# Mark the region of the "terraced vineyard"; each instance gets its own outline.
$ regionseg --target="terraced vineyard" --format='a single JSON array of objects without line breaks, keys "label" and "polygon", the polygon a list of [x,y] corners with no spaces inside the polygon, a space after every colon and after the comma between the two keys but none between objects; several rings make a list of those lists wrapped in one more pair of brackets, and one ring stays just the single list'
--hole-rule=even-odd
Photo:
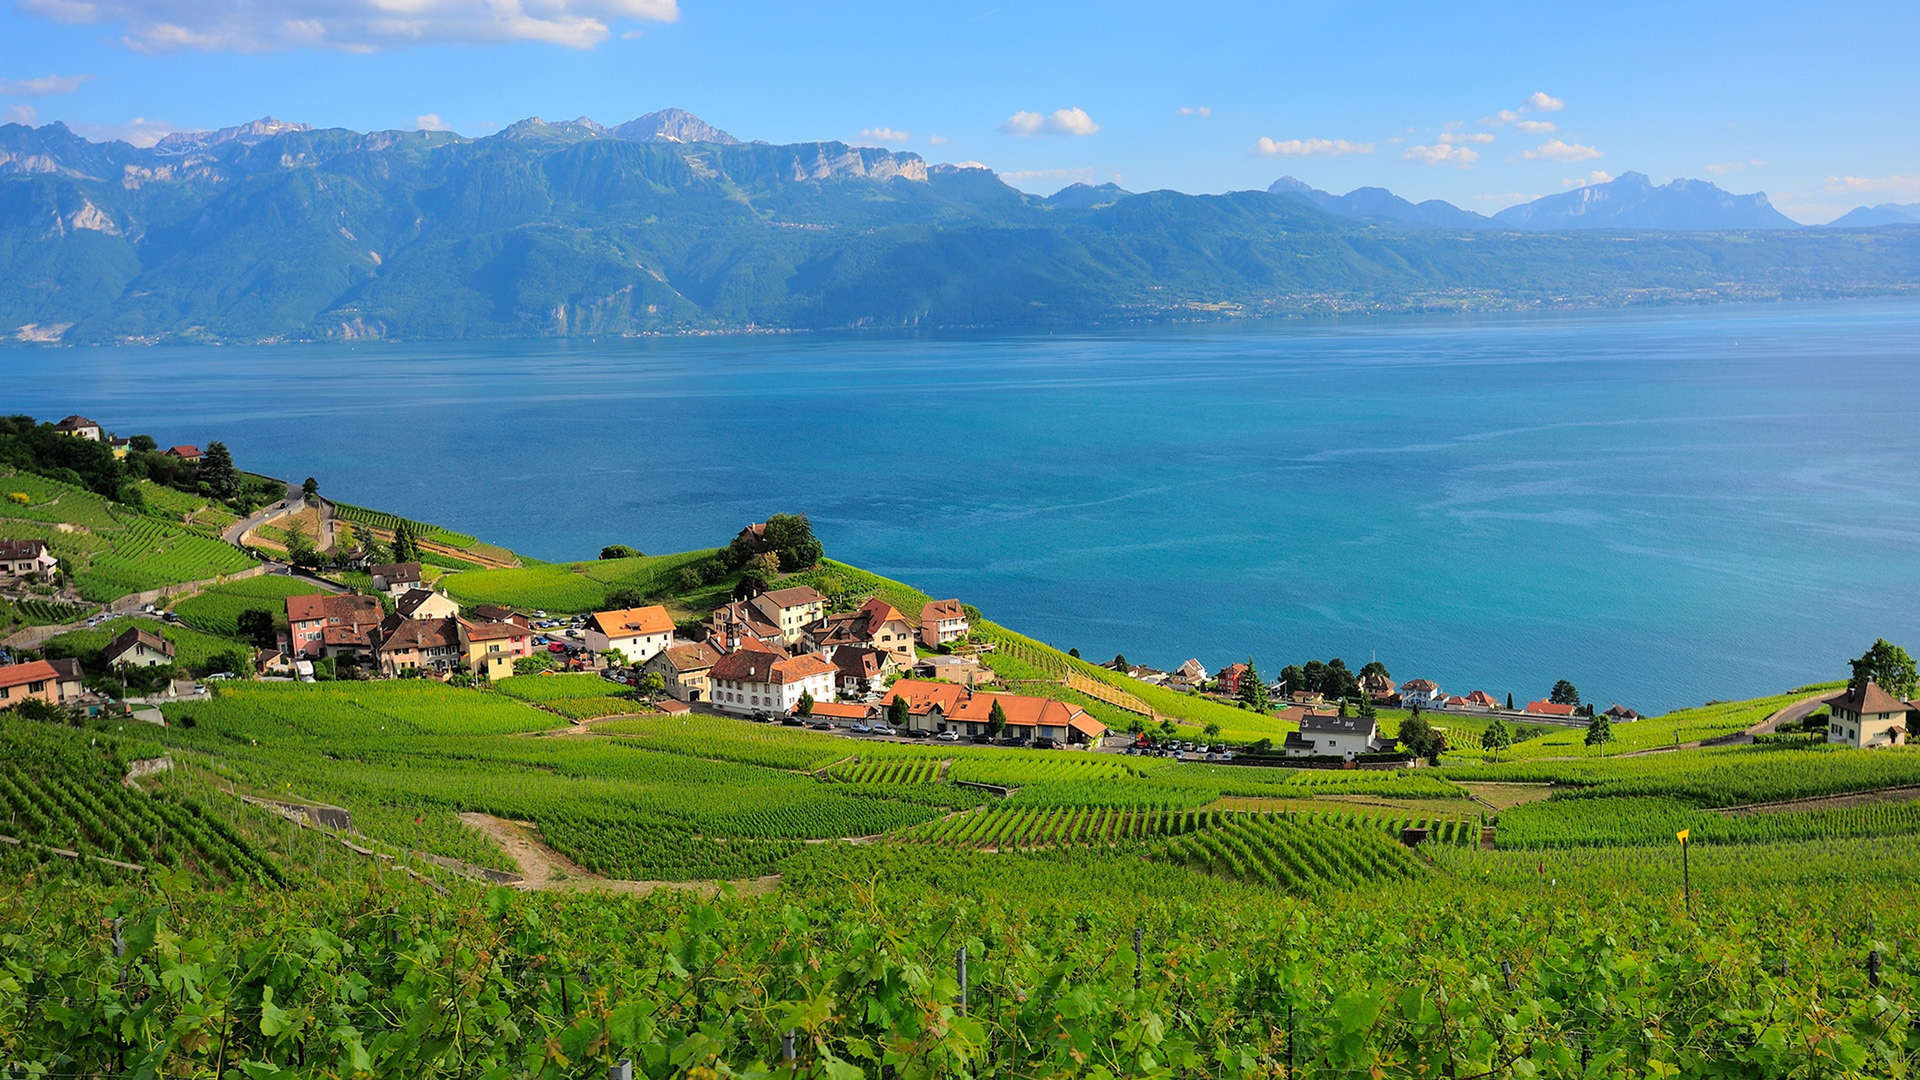
[{"label": "terraced vineyard", "polygon": [[1555,799],[1523,805],[1500,814],[1498,836],[1501,847],[1521,849],[1560,848],[1618,845],[1672,845],[1679,830],[1689,830],[1692,842],[1703,844],[1758,844],[1792,840],[1821,840],[1920,834],[1920,791],[1908,800],[1860,805],[1810,808],[1800,812],[1769,812],[1734,814],[1705,810],[1677,798],[1646,796],[1592,799]]},{"label": "terraced vineyard", "polygon": [[6,521],[8,536],[41,538],[72,568],[74,583],[84,600],[104,602],[132,592],[237,573],[257,564],[238,549],[183,525],[113,503],[87,490],[35,475],[17,474],[0,478],[0,489],[26,496],[26,504],[0,499],[0,521]]},{"label": "terraced vineyard", "polygon": [[119,783],[126,767],[112,745],[76,733],[12,722],[0,730],[0,828],[17,842],[15,853],[33,859],[57,858],[50,848],[142,866],[190,867],[233,881],[279,882],[283,878],[275,865],[255,852],[234,830],[195,803],[153,797]]},{"label": "terraced vineyard", "polygon": [[835,767],[826,774],[829,779],[849,784],[916,784],[933,782],[941,778],[945,762],[937,757],[929,756],[914,758],[903,757],[879,760],[850,760]]},{"label": "terraced vineyard", "polygon": [[333,504],[336,517],[357,525],[367,526],[391,534],[403,524],[409,525],[417,537],[421,540],[460,549],[472,549],[478,542],[475,537],[438,526],[411,520],[389,513],[335,501]]},{"label": "terraced vineyard", "polygon": [[285,602],[288,597],[323,592],[321,587],[307,580],[286,575],[268,574],[242,580],[221,583],[174,602],[170,608],[188,626],[208,633],[230,637],[238,636],[237,622],[241,614],[250,609],[262,609],[273,615],[277,626],[285,627]]},{"label": "terraced vineyard", "polygon": [[548,674],[510,677],[493,683],[494,689],[510,697],[536,705],[574,720],[588,720],[653,711],[649,705],[625,692],[624,686],[592,674]]},{"label": "terraced vineyard", "polygon": [[1432,844],[1473,847],[1479,843],[1479,825],[1470,820],[1397,814],[1389,810],[1375,812],[1326,809],[1272,813],[1195,809],[1170,802],[1155,806],[1041,806],[1001,804],[945,818],[901,833],[899,838],[909,842],[975,848],[1014,849],[1081,844],[1108,844],[1222,828],[1236,823],[1278,821],[1302,825],[1376,832],[1396,841],[1405,827],[1430,828]]},{"label": "terraced vineyard", "polygon": [[1417,858],[1392,840],[1371,830],[1342,829],[1315,823],[1297,822],[1271,815],[1236,815],[1218,827],[1181,834],[1168,841],[1158,856],[1232,879],[1288,891],[1305,891],[1386,883],[1417,877],[1426,871]]},{"label": "terraced vineyard", "polygon": [[78,604],[35,598],[15,600],[0,599],[0,627],[61,625],[80,620],[98,609],[92,605]]}]

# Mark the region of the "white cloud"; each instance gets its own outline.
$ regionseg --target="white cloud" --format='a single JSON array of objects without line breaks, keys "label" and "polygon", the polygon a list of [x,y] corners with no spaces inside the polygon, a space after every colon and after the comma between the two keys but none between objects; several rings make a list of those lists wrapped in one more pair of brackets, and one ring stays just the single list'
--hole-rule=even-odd
[{"label": "white cloud", "polygon": [[1003,181],[1013,185],[1031,181],[1088,182],[1094,178],[1094,170],[1088,167],[1005,171],[998,174]]},{"label": "white cloud", "polygon": [[1758,159],[1753,159],[1746,161],[1740,161],[1708,164],[1702,167],[1707,173],[1718,176],[1740,171],[1750,167],[1758,168],[1763,166],[1767,163]]},{"label": "white cloud", "polygon": [[1212,110],[1210,106],[1183,106],[1178,109],[1178,115],[1185,116],[1210,117]]},{"label": "white cloud", "polygon": [[37,118],[37,110],[32,105],[20,104],[7,107],[4,112],[0,112],[0,123],[14,123],[32,126]]},{"label": "white cloud", "polygon": [[1479,152],[1467,146],[1443,141],[1428,145],[1410,146],[1402,155],[1404,159],[1430,165],[1453,164],[1466,168],[1478,159]]},{"label": "white cloud", "polygon": [[142,117],[135,117],[123,124],[109,125],[75,124],[74,128],[78,133],[96,141],[124,141],[137,147],[150,147],[166,135],[181,129],[171,124]]},{"label": "white cloud", "polygon": [[1018,111],[1000,125],[1000,132],[1023,137],[1045,134],[1083,136],[1096,133],[1101,128],[1083,108],[1076,107],[1058,109],[1047,115],[1029,111]]},{"label": "white cloud", "polygon": [[943,145],[952,141],[949,137],[938,134],[932,134],[927,137],[928,144],[935,146]]},{"label": "white cloud", "polygon": [[1483,132],[1465,133],[1449,131],[1438,135],[1436,141],[1443,144],[1485,144],[1493,142],[1495,138],[1494,134]]},{"label": "white cloud", "polygon": [[1512,124],[1520,126],[1522,130],[1537,134],[1549,133],[1556,129],[1552,124],[1544,121],[1523,121],[1524,114],[1535,111],[1559,111],[1565,108],[1565,101],[1537,90],[1521,105],[1515,108],[1502,109],[1493,115],[1481,118],[1482,126],[1496,127]]},{"label": "white cloud", "polygon": [[1501,109],[1494,116],[1482,118],[1481,124],[1488,126],[1500,126],[1518,121],[1521,116],[1521,112],[1511,109]]},{"label": "white cloud", "polygon": [[1920,175],[1892,175],[1883,177],[1829,176],[1827,183],[1827,190],[1837,192],[1920,194]]},{"label": "white cloud", "polygon": [[1594,159],[1603,156],[1603,152],[1590,145],[1568,143],[1560,139],[1552,139],[1538,147],[1523,152],[1523,157],[1530,160],[1550,160],[1565,163],[1570,163]]},{"label": "white cloud", "polygon": [[1527,100],[1528,107],[1542,111],[1559,111],[1565,108],[1565,102],[1542,91],[1536,91]]},{"label": "white cloud", "polygon": [[903,143],[911,140],[911,133],[885,126],[864,128],[860,133],[860,137],[884,143]]},{"label": "white cloud", "polygon": [[257,52],[299,47],[320,47],[355,52],[420,45],[531,41],[589,50],[611,37],[614,24],[627,20],[672,21],[678,17],[677,0],[425,0],[20,0],[20,9],[64,22],[119,26],[123,45],[139,51],[191,50]]},{"label": "white cloud", "polygon": [[1605,170],[1592,170],[1585,178],[1563,178],[1562,183],[1564,187],[1572,188],[1607,183],[1615,178]]},{"label": "white cloud", "polygon": [[1557,130],[1557,126],[1554,122],[1541,120],[1518,120],[1515,125],[1519,131],[1529,134],[1552,134]]},{"label": "white cloud", "polygon": [[448,131],[452,129],[436,114],[429,113],[420,115],[415,118],[415,125],[418,130],[427,131]]},{"label": "white cloud", "polygon": [[50,75],[35,78],[19,79],[0,79],[0,96],[17,96],[36,97],[71,93],[95,77],[90,74],[66,75]]},{"label": "white cloud", "polygon": [[1373,153],[1374,146],[1370,143],[1357,143],[1342,139],[1331,140],[1320,138],[1277,140],[1263,136],[1257,140],[1254,149],[1257,154],[1264,156],[1306,157],[1311,156],[1344,156]]}]

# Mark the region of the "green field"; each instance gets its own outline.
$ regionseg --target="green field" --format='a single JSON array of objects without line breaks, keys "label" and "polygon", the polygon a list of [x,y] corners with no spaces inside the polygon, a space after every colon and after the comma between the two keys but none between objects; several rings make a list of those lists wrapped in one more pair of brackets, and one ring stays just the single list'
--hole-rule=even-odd
[{"label": "green field", "polygon": [[27,505],[0,498],[0,519],[10,537],[43,539],[71,570],[79,594],[88,601],[104,602],[132,592],[191,581],[214,579],[256,566],[253,560],[237,549],[194,528],[115,504],[82,489],[28,473],[0,477],[0,493],[27,495]]},{"label": "green field", "polygon": [[187,626],[216,635],[230,637],[237,635],[236,620],[244,611],[261,608],[273,615],[277,626],[286,627],[285,602],[288,597],[323,592],[321,587],[303,579],[284,575],[267,574],[248,579],[215,585],[191,596],[174,601],[170,606]]},{"label": "green field", "polygon": [[724,582],[690,591],[680,589],[676,583],[679,571],[707,560],[715,552],[708,550],[667,555],[568,563],[541,564],[504,569],[472,570],[448,574],[441,582],[448,594],[466,604],[492,603],[524,610],[544,610],[557,613],[583,613],[603,608],[608,594],[618,588],[633,588],[661,603],[670,603],[684,613],[704,615],[709,608],[723,602],[732,585]]},{"label": "green field", "polygon": [[176,647],[175,664],[199,673],[216,670],[215,657],[236,652],[251,656],[246,647],[233,639],[210,634],[185,626],[168,624],[145,617],[121,617],[108,620],[96,627],[75,629],[52,638],[45,646],[48,655],[79,656],[89,674],[101,674],[105,669],[98,656],[112,640],[130,627],[138,627],[160,635]]}]

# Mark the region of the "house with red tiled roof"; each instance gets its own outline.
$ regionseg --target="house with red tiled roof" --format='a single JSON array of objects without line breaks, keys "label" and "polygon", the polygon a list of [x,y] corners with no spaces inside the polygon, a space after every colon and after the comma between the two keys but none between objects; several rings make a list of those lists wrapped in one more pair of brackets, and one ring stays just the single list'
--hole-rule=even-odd
[{"label": "house with red tiled roof", "polygon": [[385,614],[377,598],[353,594],[320,594],[289,596],[284,603],[289,624],[287,652],[298,657],[344,656],[355,661],[371,658],[375,634]]},{"label": "house with red tiled roof", "polygon": [[1446,697],[1437,684],[1424,678],[1416,678],[1402,684],[1398,689],[1403,705],[1412,708],[1426,709],[1439,707]]},{"label": "house with red tiled roof", "polygon": [[896,699],[905,699],[908,709],[907,730],[932,732],[953,731],[966,737],[987,734],[993,707],[998,703],[1006,720],[1006,735],[1036,739],[1050,739],[1062,744],[1073,742],[1097,742],[1109,729],[1079,707],[1047,698],[979,691],[949,683],[904,679],[896,681],[879,705],[884,715]]},{"label": "house with red tiled roof", "polygon": [[472,672],[491,681],[513,675],[515,661],[533,654],[534,630],[520,622],[481,619],[467,620],[458,620],[460,641],[466,666]]},{"label": "house with red tiled roof", "polygon": [[1246,662],[1235,662],[1219,670],[1216,675],[1217,688],[1220,693],[1230,696],[1237,696],[1240,691],[1240,680],[1250,669]]},{"label": "house with red tiled roof", "polygon": [[1906,743],[1914,712],[1920,711],[1920,705],[1899,700],[1872,681],[1861,687],[1852,687],[1823,701],[1830,712],[1827,741],[1857,748],[1869,748],[1901,745]]},{"label": "house with red tiled roof", "polygon": [[808,640],[813,650],[829,655],[839,647],[847,645],[864,646],[890,653],[901,668],[912,667],[916,653],[914,628],[894,606],[876,596],[854,612],[828,615],[809,631]]},{"label": "house with red tiled roof", "polygon": [[1528,703],[1523,712],[1531,715],[1561,719],[1571,719],[1577,715],[1577,706],[1538,700]]},{"label": "house with red tiled roof", "polygon": [[804,639],[809,628],[824,618],[826,598],[809,586],[794,586],[786,588],[770,590],[754,596],[748,603],[763,620],[777,630],[782,645],[790,649]]},{"label": "house with red tiled roof", "polygon": [[711,670],[723,654],[705,642],[686,642],[673,645],[656,654],[643,664],[643,671],[661,674],[665,691],[674,699],[689,703],[709,700]]},{"label": "house with red tiled roof", "polygon": [[376,662],[382,674],[393,677],[417,673],[445,677],[459,665],[461,650],[460,622],[454,617],[419,619],[393,615],[382,622],[374,652]]},{"label": "house with red tiled roof", "polygon": [[932,600],[923,606],[920,616],[920,643],[930,649],[966,638],[970,631],[970,623],[965,608],[958,599]]},{"label": "house with red tiled roof", "polygon": [[1182,692],[1190,692],[1200,689],[1208,677],[1208,672],[1196,658],[1189,658],[1171,673],[1165,681],[1166,687]]},{"label": "house with red tiled roof", "polygon": [[830,701],[834,698],[835,667],[823,657],[813,654],[782,658],[772,653],[744,649],[719,657],[708,673],[712,704],[720,710],[740,715],[761,714],[779,716],[790,714],[803,696],[811,696],[815,702]]},{"label": "house with red tiled roof", "polygon": [[61,703],[61,677],[53,665],[45,661],[34,661],[0,667],[0,709],[10,708],[29,698],[52,704]]},{"label": "house with red tiled roof", "polygon": [[187,444],[182,444],[170,447],[163,452],[164,456],[173,458],[190,463],[197,463],[205,456],[198,447]]},{"label": "house with red tiled roof", "polygon": [[1465,699],[1466,707],[1473,710],[1490,711],[1497,710],[1502,707],[1502,702],[1484,691],[1476,690],[1469,693]]},{"label": "house with red tiled roof", "polygon": [[611,650],[620,653],[630,665],[640,665],[674,643],[675,624],[663,605],[651,605],[643,607],[596,612],[589,619],[582,636],[589,653],[597,654]]},{"label": "house with red tiled roof", "polygon": [[777,622],[768,618],[756,605],[747,600],[733,600],[713,610],[703,624],[704,639],[718,651],[724,653],[735,651],[749,640],[786,649],[785,633]]},{"label": "house with red tiled roof", "polygon": [[874,711],[873,707],[867,704],[818,701],[812,707],[810,718],[840,724],[849,724],[871,718]]}]

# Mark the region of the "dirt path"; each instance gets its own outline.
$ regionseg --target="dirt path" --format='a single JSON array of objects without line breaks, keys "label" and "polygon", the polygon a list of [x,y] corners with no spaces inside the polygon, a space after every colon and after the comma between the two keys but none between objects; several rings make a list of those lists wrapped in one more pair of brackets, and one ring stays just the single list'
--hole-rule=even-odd
[{"label": "dirt path", "polygon": [[1715,812],[1731,816],[1824,809],[1838,809],[1885,803],[1899,803],[1920,800],[1920,784],[1903,786],[1768,803],[1752,804],[1719,809]]},{"label": "dirt path", "polygon": [[479,813],[463,813],[458,815],[464,823],[490,837],[502,846],[518,865],[523,878],[520,887],[533,890],[570,890],[603,891],[634,895],[645,895],[660,889],[682,889],[710,895],[718,892],[721,885],[730,883],[741,896],[771,892],[780,880],[779,875],[725,882],[717,881],[678,882],[612,879],[599,876],[573,862],[536,839],[530,825]]}]

